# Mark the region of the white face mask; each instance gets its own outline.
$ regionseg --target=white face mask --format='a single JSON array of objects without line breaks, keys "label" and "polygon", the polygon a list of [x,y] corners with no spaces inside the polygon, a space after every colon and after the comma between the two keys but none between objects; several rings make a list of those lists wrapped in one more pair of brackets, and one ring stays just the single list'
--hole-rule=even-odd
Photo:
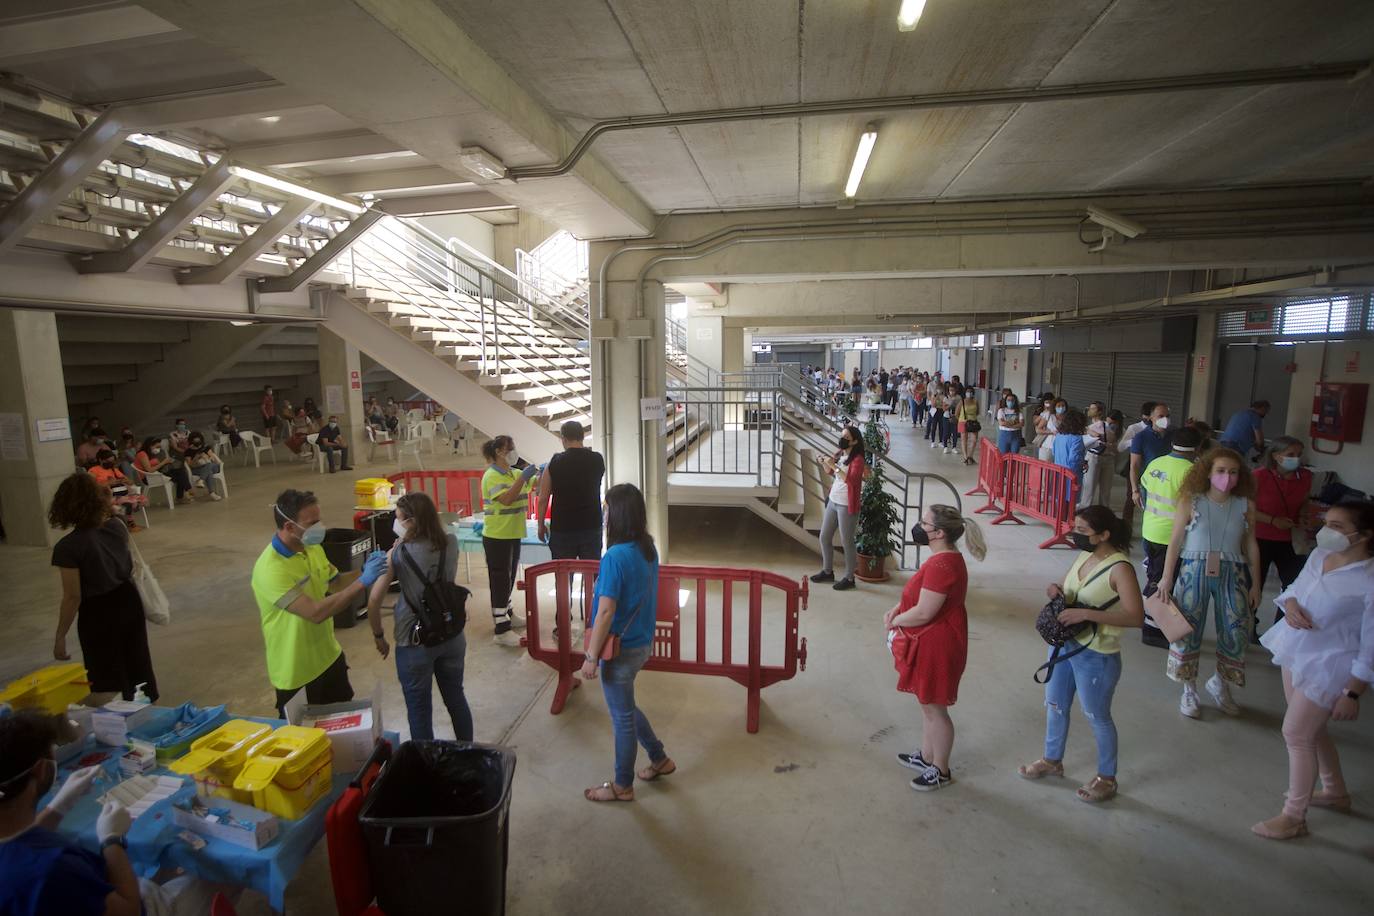
[{"label": "white face mask", "polygon": [[506,454],[506,461],[509,465],[514,466],[518,462],[519,458],[517,450],[513,448]]},{"label": "white face mask", "polygon": [[1154,421],[1155,428],[1162,430],[1168,429],[1169,425],[1169,417],[1165,416],[1159,418]]},{"label": "white face mask", "polygon": [[1340,552],[1351,546],[1350,537],[1327,526],[1323,526],[1315,536],[1316,546],[1335,552]]},{"label": "white face mask", "polygon": [[398,539],[405,539],[408,535],[409,527],[400,517],[394,518],[392,529]]}]

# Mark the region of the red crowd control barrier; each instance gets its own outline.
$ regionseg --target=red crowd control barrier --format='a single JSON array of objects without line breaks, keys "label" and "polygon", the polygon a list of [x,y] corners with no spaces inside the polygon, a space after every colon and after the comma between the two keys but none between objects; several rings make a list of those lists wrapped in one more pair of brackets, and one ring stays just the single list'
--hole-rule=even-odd
[{"label": "red crowd control barrier", "polygon": [[[386,478],[391,482],[403,484],[408,492],[425,492],[434,501],[438,511],[470,516],[482,512],[483,506],[480,482],[485,470],[448,470],[426,471],[401,471]],[[529,495],[527,517],[535,517],[537,492],[531,490]]]},{"label": "red crowd control barrier", "polygon": [[968,496],[983,494],[988,496],[987,504],[976,509],[975,513],[995,512],[1000,511],[996,501],[1004,496],[1005,469],[1002,455],[993,441],[988,438],[980,438],[978,462],[978,486],[964,494]]},{"label": "red crowd control barrier", "polygon": [[[805,671],[806,640],[799,635],[799,614],[807,605],[809,585],[770,572],[746,569],[665,565],[660,567],[656,625],[651,657],[643,670],[724,676],[747,688],[746,729],[751,733],[758,732],[761,689],[794,676],[799,668]],[[575,675],[585,660],[581,632],[574,641],[570,624],[575,601],[579,611],[591,606],[598,561],[557,560],[528,567],[518,587],[526,593],[527,634],[524,640],[530,655],[559,672],[550,714],[560,714],[570,693],[581,684]],[[764,589],[775,589],[784,597],[782,664],[763,664]],[[688,657],[683,654],[683,615],[679,595],[684,587],[695,597],[692,648]],[[746,646],[738,646],[734,617],[735,585],[747,586]],[[552,611],[558,636],[547,646],[540,625]],[[573,579],[580,576],[579,595],[574,592]],[[552,588],[552,608],[546,600]]]},{"label": "red crowd control barrier", "polygon": [[1002,457],[1004,469],[1004,510],[992,523],[997,524],[1009,521],[1024,525],[1017,512],[1048,523],[1054,528],[1054,535],[1038,546],[1043,550],[1059,544],[1073,546],[1069,535],[1073,526],[1079,487],[1074,475],[1067,469],[1055,464],[1019,454],[1009,454]]},{"label": "red crowd control barrier", "polygon": [[438,402],[427,399],[418,399],[416,400],[408,400],[397,402],[398,406],[403,410],[420,409],[425,411],[426,417],[430,417],[442,412],[442,407]]}]

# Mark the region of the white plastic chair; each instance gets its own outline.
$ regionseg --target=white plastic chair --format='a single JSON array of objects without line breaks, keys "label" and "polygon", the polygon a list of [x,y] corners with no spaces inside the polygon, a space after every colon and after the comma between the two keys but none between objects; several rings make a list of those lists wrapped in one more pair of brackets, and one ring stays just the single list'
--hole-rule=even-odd
[{"label": "white plastic chair", "polygon": [[174,509],[175,503],[173,482],[168,476],[158,472],[147,472],[145,476],[145,490],[149,491],[160,487],[165,496],[169,511]]},{"label": "white plastic chair", "polygon": [[211,484],[218,482],[222,491],[222,497],[227,500],[229,497],[229,489],[227,483],[227,478],[224,470],[225,464],[222,460],[220,463],[220,471],[211,477]]},{"label": "white plastic chair", "polygon": [[415,440],[417,444],[417,454],[419,444],[425,444],[433,455],[438,453],[435,443],[438,432],[438,423],[431,420],[423,420],[415,424]]},{"label": "white plastic chair", "polygon": [[240,433],[244,443],[244,465],[246,466],[249,454],[251,454],[255,467],[260,467],[260,453],[267,452],[275,465],[276,461],[276,454],[271,442],[260,434],[252,431],[245,431]]},{"label": "white plastic chair", "polygon": [[379,434],[375,427],[369,425],[365,426],[370,446],[369,464],[375,460],[375,454],[378,447],[385,447],[390,460],[396,461],[396,440],[379,438]]},{"label": "white plastic chair", "polygon": [[318,433],[307,434],[306,441],[316,462],[318,473],[323,474],[326,470],[326,455],[318,445]]},{"label": "white plastic chair", "polygon": [[416,462],[420,470],[424,470],[420,450],[423,440],[417,437],[402,441],[397,444],[397,460],[398,464],[404,464],[403,460],[406,454],[413,454]]}]

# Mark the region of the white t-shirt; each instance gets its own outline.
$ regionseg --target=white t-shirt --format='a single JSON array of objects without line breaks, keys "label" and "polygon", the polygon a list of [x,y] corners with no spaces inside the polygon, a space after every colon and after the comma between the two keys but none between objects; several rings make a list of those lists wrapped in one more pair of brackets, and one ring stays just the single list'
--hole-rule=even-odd
[{"label": "white t-shirt", "polygon": [[829,493],[829,500],[833,503],[848,508],[849,504],[849,488],[847,480],[847,469],[842,462],[837,462],[834,474],[834,481]]},{"label": "white t-shirt", "polygon": [[1018,429],[1020,410],[1003,406],[997,410],[997,416],[1000,429]]},{"label": "white t-shirt", "polygon": [[1131,444],[1135,436],[1150,426],[1148,421],[1142,420],[1127,426],[1120,439],[1117,444],[1118,452],[1129,452],[1131,448]]}]

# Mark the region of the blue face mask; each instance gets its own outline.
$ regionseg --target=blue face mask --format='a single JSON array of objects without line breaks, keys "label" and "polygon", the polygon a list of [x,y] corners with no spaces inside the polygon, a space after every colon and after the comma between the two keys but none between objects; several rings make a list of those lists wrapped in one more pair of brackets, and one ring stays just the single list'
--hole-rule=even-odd
[{"label": "blue face mask", "polygon": [[314,546],[322,544],[325,538],[326,530],[324,523],[321,520],[303,531],[301,538],[303,544],[307,546]]},{"label": "blue face mask", "polygon": [[1292,472],[1298,470],[1301,466],[1301,458],[1297,456],[1281,456],[1278,461],[1280,469],[1286,472]]},{"label": "blue face mask", "polygon": [[1056,414],[1063,414],[1067,411],[1065,406],[1056,406],[1055,410]]}]

